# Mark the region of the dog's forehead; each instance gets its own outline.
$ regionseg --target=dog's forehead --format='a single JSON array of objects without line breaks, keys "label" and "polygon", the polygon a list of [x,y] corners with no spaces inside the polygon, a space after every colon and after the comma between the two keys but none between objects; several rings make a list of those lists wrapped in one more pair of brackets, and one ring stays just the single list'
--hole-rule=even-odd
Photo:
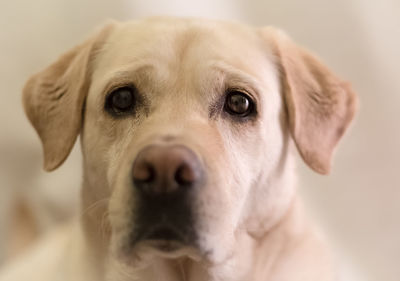
[{"label": "dog's forehead", "polygon": [[266,58],[265,49],[255,29],[241,24],[193,19],[180,19],[157,18],[148,20],[118,24],[108,39],[102,51],[100,64],[106,65],[107,70],[118,69],[139,61],[153,61],[159,66],[165,66],[169,68],[181,68],[185,66],[190,68],[199,67],[210,61],[224,61],[251,72],[259,62]]}]

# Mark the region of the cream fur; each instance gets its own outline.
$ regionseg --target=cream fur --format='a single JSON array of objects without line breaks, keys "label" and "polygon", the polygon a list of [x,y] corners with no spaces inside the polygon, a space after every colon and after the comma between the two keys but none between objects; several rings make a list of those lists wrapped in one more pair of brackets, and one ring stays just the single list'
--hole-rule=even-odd
[{"label": "cream fur", "polygon": [[[54,64],[29,80],[24,91],[24,103],[27,114],[42,140],[45,153],[45,166],[49,171],[64,162],[79,132],[84,159],[84,179],[82,189],[82,216],[54,233],[1,276],[0,280],[149,281],[197,281],[216,280],[233,281],[332,280],[334,275],[327,251],[304,216],[295,190],[294,141],[307,164],[318,172],[328,173],[333,150],[354,115],[355,97],[351,90],[307,52],[299,48],[280,32],[272,28],[258,29],[235,23],[177,18],[155,18],[125,23],[112,22],[95,36],[62,57]],[[128,256],[121,254],[127,242],[128,231],[134,227],[129,210],[134,201],[129,175],[132,164],[140,149],[149,144],[166,142],[165,136],[171,136],[174,143],[185,144],[197,154],[206,168],[208,182],[196,196],[192,206],[196,213],[196,231],[199,235],[199,249],[187,248],[172,255],[162,254],[144,246],[138,247]],[[245,123],[234,122],[212,107],[227,87],[243,88],[257,100],[258,117]],[[114,119],[103,110],[105,95],[111,88],[134,83],[143,96],[143,104],[132,118]],[[80,113],[85,108],[83,118]]]}]

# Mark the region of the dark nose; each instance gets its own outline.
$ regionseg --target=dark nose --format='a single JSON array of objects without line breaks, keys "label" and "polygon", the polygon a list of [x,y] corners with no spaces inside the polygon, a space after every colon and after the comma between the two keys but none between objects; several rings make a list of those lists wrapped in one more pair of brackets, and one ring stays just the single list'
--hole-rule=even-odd
[{"label": "dark nose", "polygon": [[168,146],[154,145],[147,147],[140,151],[133,165],[132,173],[134,186],[140,190],[150,195],[158,195],[186,190],[200,182],[202,177],[202,170],[200,162],[194,152],[185,146],[180,145]]}]

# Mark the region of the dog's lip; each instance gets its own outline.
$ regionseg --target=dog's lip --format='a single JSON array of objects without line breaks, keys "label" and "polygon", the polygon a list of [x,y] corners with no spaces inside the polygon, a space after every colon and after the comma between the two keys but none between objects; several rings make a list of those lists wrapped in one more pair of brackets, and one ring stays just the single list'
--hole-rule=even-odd
[{"label": "dog's lip", "polygon": [[138,236],[137,242],[144,242],[148,245],[161,250],[168,251],[172,251],[176,249],[180,248],[187,244],[187,242],[184,234],[171,224],[161,224],[152,227],[147,230],[142,232],[142,234]]},{"label": "dog's lip", "polygon": [[175,228],[169,225],[160,225],[152,228],[143,235],[143,239],[146,240],[167,241],[183,241],[184,239],[183,235]]},{"label": "dog's lip", "polygon": [[184,244],[182,242],[174,240],[148,240],[144,242],[148,245],[146,246],[148,246],[153,248],[161,252],[169,253],[177,251],[183,248],[184,248]]},{"label": "dog's lip", "polygon": [[175,259],[185,257],[189,258],[198,262],[200,262],[204,257],[197,247],[193,245],[191,245],[174,240],[140,240],[129,252],[125,252],[126,248],[122,251],[120,256],[121,260],[131,265],[137,262],[142,262],[154,256],[170,259]]},{"label": "dog's lip", "polygon": [[[177,258],[185,256],[197,261],[200,261],[203,257],[202,253],[193,239],[191,232],[184,229],[179,228],[171,222],[163,222],[153,225],[148,225],[146,226],[142,225],[142,228],[136,228],[137,231],[130,243],[130,247],[123,247],[122,251],[123,255],[121,256],[123,259],[127,257],[134,257],[134,260],[139,260],[145,259],[154,254],[161,257],[170,258]],[[128,263],[133,262],[128,260]]]}]

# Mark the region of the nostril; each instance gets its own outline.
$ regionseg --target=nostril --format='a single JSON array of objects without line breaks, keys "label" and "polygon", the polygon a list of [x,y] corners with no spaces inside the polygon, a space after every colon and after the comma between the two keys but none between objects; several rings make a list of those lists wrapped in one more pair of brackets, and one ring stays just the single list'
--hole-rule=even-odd
[{"label": "nostril", "polygon": [[142,163],[135,165],[135,166],[133,170],[133,178],[136,183],[147,183],[151,182],[155,180],[156,174],[155,168],[151,164],[147,163]]},{"label": "nostril", "polygon": [[158,195],[176,192],[180,190],[186,192],[186,187],[192,187],[200,182],[203,177],[203,173],[200,162],[194,153],[189,149],[183,146],[157,146],[153,145],[143,149],[137,156],[133,164],[131,172],[131,179],[134,187],[148,195]]},{"label": "nostril", "polygon": [[182,186],[189,185],[193,184],[196,180],[196,174],[194,170],[188,165],[186,164],[181,164],[176,171],[174,178],[175,182],[179,184],[178,185]]}]

